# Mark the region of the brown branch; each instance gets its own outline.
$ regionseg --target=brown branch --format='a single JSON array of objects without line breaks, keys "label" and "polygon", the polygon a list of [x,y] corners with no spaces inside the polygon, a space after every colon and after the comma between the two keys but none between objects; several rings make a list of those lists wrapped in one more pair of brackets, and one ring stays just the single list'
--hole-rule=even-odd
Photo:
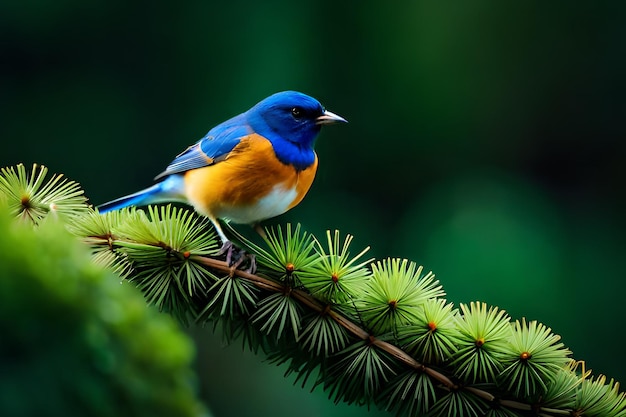
[{"label": "brown branch", "polygon": [[[394,344],[378,339],[349,319],[318,300],[305,291],[298,289],[294,289],[289,293],[296,299],[315,311],[320,313],[324,312],[354,336],[363,340],[370,339],[371,343],[392,356],[408,367],[425,373],[435,380],[442,384],[449,390],[458,390],[459,386],[445,375],[423,364],[416,360]],[[213,269],[232,275],[236,275],[252,282],[260,288],[270,291],[279,292],[285,292],[285,285],[267,278],[229,267],[226,262],[203,256],[191,256],[191,259]],[[492,393],[473,387],[464,387],[462,388],[487,401],[497,401],[502,405],[521,410],[531,410],[531,405],[511,400],[498,400]]]},{"label": "brown branch", "polygon": [[[440,383],[449,390],[456,390],[461,389],[449,377],[419,362],[395,345],[375,337],[367,331],[328,305],[322,303],[307,292],[300,289],[291,289],[290,295],[314,311],[327,314],[336,322],[357,338],[370,341],[373,345],[386,352],[408,367],[424,373]],[[268,291],[279,292],[285,292],[285,285],[279,282],[241,270],[232,268],[225,262],[209,257],[197,255],[186,256],[191,260],[204,265],[210,268],[227,274],[231,276],[235,275],[250,281],[260,288]],[[532,410],[532,405],[511,400],[499,400],[489,392],[473,387],[461,387],[486,401],[493,401],[507,407],[522,410]],[[553,414],[563,414],[558,410],[553,410],[543,409]],[[90,244],[98,244],[92,240]]]}]

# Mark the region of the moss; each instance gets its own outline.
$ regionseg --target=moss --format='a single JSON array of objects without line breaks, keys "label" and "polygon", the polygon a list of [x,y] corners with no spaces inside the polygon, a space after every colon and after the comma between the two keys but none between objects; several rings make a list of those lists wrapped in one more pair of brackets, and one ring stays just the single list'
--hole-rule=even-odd
[{"label": "moss", "polygon": [[33,226],[10,219],[6,209],[0,206],[0,369],[0,416],[69,416],[78,415],[101,416],[201,416],[205,411],[196,397],[195,378],[190,368],[194,353],[192,343],[179,329],[172,319],[147,307],[141,294],[133,287],[93,263],[86,248],[67,233],[62,225],[49,219],[34,231]]}]

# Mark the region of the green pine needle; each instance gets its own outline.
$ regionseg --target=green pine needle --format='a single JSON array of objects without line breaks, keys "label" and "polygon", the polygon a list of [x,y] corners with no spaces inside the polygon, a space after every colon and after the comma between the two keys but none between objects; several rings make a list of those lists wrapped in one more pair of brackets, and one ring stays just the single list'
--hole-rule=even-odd
[{"label": "green pine needle", "polygon": [[378,335],[397,330],[401,326],[410,325],[418,319],[420,307],[427,299],[444,296],[444,291],[432,272],[422,275],[423,268],[405,259],[386,259],[372,265],[372,276],[367,282],[359,299],[355,301],[356,307],[370,331]]},{"label": "green pine needle", "polygon": [[552,409],[572,409],[575,405],[577,389],[585,378],[589,376],[590,372],[588,371],[581,376],[577,375],[576,370],[580,363],[571,359],[568,364],[553,375],[544,394],[537,398],[533,402],[541,404],[542,407]]},{"label": "green pine needle", "polygon": [[390,411],[396,410],[399,415],[419,416],[426,415],[436,400],[436,394],[432,379],[427,375],[421,372],[412,370],[407,370],[402,373],[392,380],[383,391],[380,396],[379,401],[386,404],[386,410]]},{"label": "green pine needle", "polygon": [[46,178],[48,171],[47,167],[34,164],[29,174],[23,164],[19,164],[15,167],[7,167],[0,169],[0,199],[4,200],[9,207],[11,214],[23,220],[36,224],[48,215],[66,217],[72,217],[82,214],[89,210],[84,193],[79,184],[66,178],[62,174],[54,175],[50,178]]},{"label": "green pine needle", "polygon": [[205,217],[199,217],[190,210],[177,208],[170,204],[163,206],[148,206],[148,213],[144,214],[143,210],[136,210],[138,216],[130,219],[113,231],[126,240],[160,247],[170,252],[177,252],[188,257],[193,255],[206,256],[216,256],[219,250],[219,246],[215,232]]},{"label": "green pine needle", "polygon": [[315,249],[321,262],[307,264],[298,275],[302,284],[317,298],[327,303],[338,304],[344,303],[363,291],[364,283],[371,273],[365,266],[371,263],[373,259],[360,260],[368,252],[369,246],[351,258],[349,249],[353,236],[348,234],[341,245],[339,230],[335,230],[334,236],[327,230],[327,241],[328,247],[327,251],[319,240],[315,239]]},{"label": "green pine needle", "polygon": [[276,230],[272,229],[266,229],[266,236],[263,238],[269,247],[269,251],[262,249],[254,244],[254,249],[258,263],[262,266],[278,274],[272,274],[280,281],[291,283],[298,280],[299,273],[319,261],[319,256],[313,251],[314,241],[311,235],[306,232],[301,230],[301,225],[297,224],[293,232],[290,224],[287,224],[285,235],[279,225]]},{"label": "green pine needle", "polygon": [[93,259],[98,264],[110,268],[122,278],[127,278],[133,269],[133,265],[126,253],[116,250],[117,246],[115,242],[117,238],[114,236],[112,231],[129,217],[135,215],[134,209],[123,209],[125,210],[112,211],[102,215],[96,211],[90,210],[86,215],[77,217],[72,222],[67,225],[68,230],[73,234],[81,238],[91,248]]},{"label": "green pine needle", "polygon": [[232,319],[250,316],[258,300],[259,294],[259,289],[252,283],[235,275],[222,277],[209,289],[210,300],[202,311],[199,316],[199,320],[205,321],[210,320],[215,320],[214,314],[220,317],[226,316]]},{"label": "green pine needle", "polygon": [[172,313],[186,324],[189,317],[195,317],[199,309],[204,307],[204,297],[217,278],[202,262],[196,261],[197,257],[216,255],[219,249],[216,235],[205,218],[200,218],[191,211],[167,205],[158,207],[148,206],[148,213],[134,208],[128,208],[103,214],[93,212],[79,219],[70,226],[70,230],[90,244],[96,261],[111,267],[136,285],[143,293],[148,303],[156,306],[159,310]]},{"label": "green pine needle", "polygon": [[348,342],[348,335],[346,329],[340,325],[327,314],[315,314],[311,317],[308,317],[308,323],[297,340],[301,343],[303,349],[317,356],[327,357],[339,351],[345,347]]},{"label": "green pine needle", "polygon": [[487,406],[482,400],[469,392],[461,390],[455,390],[448,393],[437,401],[432,408],[428,416],[439,417],[475,417],[484,416],[486,412]]},{"label": "green pine needle", "polygon": [[349,403],[368,404],[397,372],[394,363],[389,356],[367,340],[363,340],[349,346],[334,357],[330,366],[324,374],[320,375],[318,383],[323,383],[324,389],[329,391],[329,398],[333,398],[335,403],[344,402]]},{"label": "green pine needle", "polygon": [[277,340],[282,338],[286,330],[291,330],[291,334],[294,336],[294,340],[298,339],[301,327],[302,313],[302,305],[292,298],[289,293],[276,293],[270,295],[259,302],[257,306],[257,310],[251,318],[252,322],[261,326],[260,331],[268,335],[274,333]]},{"label": "green pine needle", "polygon": [[469,306],[460,303],[462,315],[456,318],[460,336],[457,342],[458,349],[453,356],[453,365],[456,369],[456,375],[463,380],[473,383],[480,382],[494,382],[503,368],[502,359],[504,354],[509,348],[506,342],[511,336],[510,318],[504,311],[494,307],[487,308],[486,303],[471,302]]},{"label": "green pine needle", "polygon": [[457,328],[455,318],[456,313],[452,303],[448,303],[443,299],[428,299],[420,307],[417,314],[416,321],[412,325],[400,327],[397,333],[400,346],[419,361],[426,364],[439,364],[449,360],[456,348],[455,342],[459,337],[459,332]]},{"label": "green pine needle", "polygon": [[157,207],[148,206],[148,215],[138,209],[113,231],[117,238],[118,250],[124,253],[132,263],[135,272],[129,278],[144,294],[149,303],[155,305],[161,310],[171,312],[185,323],[189,315],[195,317],[197,313],[196,299],[205,295],[210,287],[217,279],[211,271],[203,264],[194,260],[194,256],[202,256],[216,254],[218,250],[218,242],[213,230],[209,228],[207,220],[196,217],[191,211],[180,209],[169,205]]},{"label": "green pine needle", "polygon": [[489,410],[485,415],[485,417],[523,417],[525,416],[507,408],[501,407],[497,408],[494,408]]},{"label": "green pine needle", "polygon": [[135,267],[135,273],[129,278],[143,294],[149,304],[157,306],[159,310],[171,313],[186,322],[188,310],[184,307],[192,305],[189,294],[185,291],[184,279],[177,269],[162,265],[157,264],[139,268]]},{"label": "green pine needle", "polygon": [[520,322],[518,319],[513,326],[513,332],[509,342],[509,346],[503,358],[503,364],[505,368],[499,376],[505,388],[519,398],[525,398],[542,394],[546,391],[547,385],[552,379],[554,375],[568,363],[571,352],[564,347],[563,343],[559,343],[560,336],[554,335],[548,327],[535,321],[526,322],[523,318]]},{"label": "green pine needle", "polygon": [[619,383],[611,379],[607,384],[605,375],[599,375],[594,379],[592,378],[583,380],[577,395],[574,409],[581,415],[603,417],[622,417],[626,416],[626,393],[619,391]]}]

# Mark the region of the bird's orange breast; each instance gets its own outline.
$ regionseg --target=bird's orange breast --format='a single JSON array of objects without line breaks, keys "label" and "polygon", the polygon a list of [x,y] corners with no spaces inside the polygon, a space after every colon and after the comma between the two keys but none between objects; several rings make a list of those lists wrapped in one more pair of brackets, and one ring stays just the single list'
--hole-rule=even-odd
[{"label": "bird's orange breast", "polygon": [[190,203],[200,212],[212,218],[229,218],[238,223],[253,223],[282,214],[296,205],[304,198],[314,179],[318,163],[316,155],[313,165],[299,172],[292,165],[284,164],[278,160],[274,152],[271,142],[255,133],[243,138],[223,161],[204,167],[188,171],[184,174],[185,182],[185,194]]}]

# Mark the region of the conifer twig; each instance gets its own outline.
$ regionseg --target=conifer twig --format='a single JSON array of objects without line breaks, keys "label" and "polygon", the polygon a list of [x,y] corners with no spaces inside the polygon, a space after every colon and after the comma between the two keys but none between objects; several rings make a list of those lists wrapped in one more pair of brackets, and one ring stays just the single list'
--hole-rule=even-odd
[{"label": "conifer twig", "polygon": [[[445,375],[417,361],[404,351],[393,344],[377,338],[371,335],[365,330],[349,319],[333,309],[328,305],[324,305],[305,291],[297,289],[290,289],[290,293],[293,297],[318,313],[328,314],[334,320],[352,334],[363,340],[369,340],[374,345],[391,355],[408,367],[423,372],[442,384],[449,390],[454,391],[461,388]],[[241,277],[250,281],[260,288],[268,291],[281,292],[285,291],[286,286],[282,284],[252,273],[229,267],[227,263],[213,258],[202,256],[192,256],[194,260],[216,270]],[[466,390],[489,402],[497,401],[501,405],[521,410],[532,410],[531,405],[511,400],[498,400],[493,394],[475,387],[462,387]]]}]

